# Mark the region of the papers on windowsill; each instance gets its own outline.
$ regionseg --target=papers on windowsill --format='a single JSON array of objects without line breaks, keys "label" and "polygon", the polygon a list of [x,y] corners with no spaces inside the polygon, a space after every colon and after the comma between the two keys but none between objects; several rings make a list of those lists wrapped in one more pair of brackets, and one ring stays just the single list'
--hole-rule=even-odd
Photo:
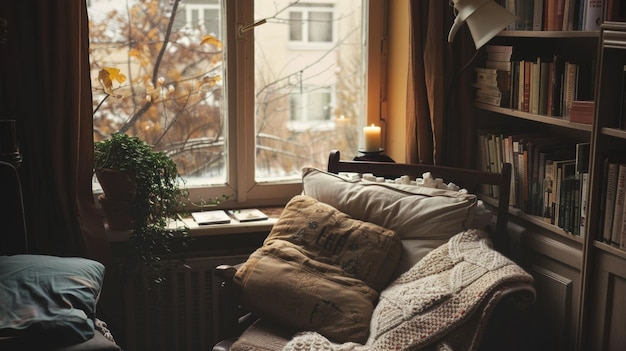
[{"label": "papers on windowsill", "polygon": [[238,209],[236,210],[216,210],[193,212],[191,214],[195,222],[199,225],[222,224],[226,224],[231,223],[232,218],[241,223],[247,222],[267,220],[269,216],[257,209]]},{"label": "papers on windowsill", "polygon": [[228,213],[234,218],[240,222],[247,222],[254,221],[267,220],[268,216],[260,210],[256,209],[238,209],[236,210],[229,210]]}]

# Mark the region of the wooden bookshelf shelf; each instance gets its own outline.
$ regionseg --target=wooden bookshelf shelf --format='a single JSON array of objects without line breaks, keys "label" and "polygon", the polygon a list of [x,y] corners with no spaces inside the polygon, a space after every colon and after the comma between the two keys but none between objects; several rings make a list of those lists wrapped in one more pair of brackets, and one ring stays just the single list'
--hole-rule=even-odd
[{"label": "wooden bookshelf shelf", "polygon": [[625,260],[626,260],[626,251],[620,249],[600,241],[594,241],[593,245],[594,247],[619,257]]},{"label": "wooden bookshelf shelf", "polygon": [[551,38],[555,39],[570,38],[598,38],[601,32],[597,31],[504,31],[499,34],[499,37],[526,38]]},{"label": "wooden bookshelf shelf", "polygon": [[490,111],[509,116],[532,121],[540,122],[546,124],[578,130],[588,132],[592,132],[592,125],[571,122],[562,118],[552,117],[534,114],[513,109],[500,107],[477,102],[475,107],[486,111]]},{"label": "wooden bookshelf shelf", "polygon": [[600,133],[603,135],[605,135],[623,139],[626,139],[626,130],[621,129],[611,128],[603,127],[605,128],[601,128]]}]

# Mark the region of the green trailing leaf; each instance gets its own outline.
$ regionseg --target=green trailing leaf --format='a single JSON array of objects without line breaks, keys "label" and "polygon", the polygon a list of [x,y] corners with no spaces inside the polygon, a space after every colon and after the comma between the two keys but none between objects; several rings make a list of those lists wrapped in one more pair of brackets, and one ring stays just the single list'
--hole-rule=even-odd
[{"label": "green trailing leaf", "polygon": [[162,281],[161,273],[162,269],[160,265],[161,255],[171,252],[172,241],[179,237],[184,241],[189,238],[188,228],[168,228],[168,220],[176,218],[183,205],[182,199],[187,198],[187,190],[180,186],[184,183],[178,173],[176,164],[163,152],[155,151],[151,146],[141,139],[121,133],[115,133],[110,138],[94,143],[94,167],[96,171],[103,169],[110,169],[129,172],[131,180],[135,182],[135,194],[131,199],[130,210],[133,223],[133,231],[129,240],[130,251],[128,256],[129,270],[133,270],[145,266],[152,268],[155,277],[154,281]]}]

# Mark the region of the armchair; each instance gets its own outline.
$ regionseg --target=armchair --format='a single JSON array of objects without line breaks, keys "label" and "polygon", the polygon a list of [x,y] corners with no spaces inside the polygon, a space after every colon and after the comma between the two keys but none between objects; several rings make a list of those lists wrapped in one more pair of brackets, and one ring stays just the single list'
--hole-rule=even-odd
[{"label": "armchair", "polygon": [[[533,303],[535,295],[530,275],[499,252],[508,253],[507,224],[511,164],[505,164],[500,174],[440,166],[340,160],[339,151],[330,152],[327,172],[305,168],[303,178],[303,196],[313,198],[311,207],[319,202],[336,210],[338,214],[395,231],[402,243],[402,253],[388,284],[379,290],[372,302],[371,323],[367,340],[340,340],[324,331],[299,328],[259,306],[259,300],[266,300],[262,295],[251,295],[249,282],[251,261],[261,260],[257,251],[247,262],[237,266],[220,265],[214,271],[221,283],[218,294],[219,336],[221,341],[214,346],[213,351],[240,350],[298,350],[297,345],[323,344],[331,350],[347,349],[354,350],[386,349],[390,343],[401,349],[431,349],[444,346],[456,350],[524,349],[518,323],[523,323],[524,307]],[[367,174],[392,179],[408,176],[412,179],[427,179],[439,189],[344,179],[336,175],[344,172]],[[477,194],[485,184],[499,187],[495,224],[479,215]],[[433,289],[429,282],[452,278],[458,287],[424,300]],[[282,215],[263,246],[272,245],[285,231]],[[302,291],[281,295],[284,284],[269,283],[270,294],[290,297]],[[481,273],[468,278],[457,268],[467,263],[467,267],[480,267]],[[442,189],[436,177],[451,181],[466,191]],[[413,335],[406,330],[411,330],[418,341],[397,340],[398,335]],[[480,297],[471,303],[464,300],[470,290]],[[399,296],[408,296],[417,291],[421,292],[404,302],[394,301]],[[407,314],[402,305],[412,304],[414,310]],[[392,249],[386,261],[395,260]],[[448,319],[450,311],[458,314]],[[423,325],[429,325],[431,329],[424,331]],[[283,213],[289,213],[290,202]],[[508,338],[504,347],[502,335]],[[295,201],[305,201],[299,195]],[[486,232],[482,228],[485,224],[489,224]],[[316,256],[306,258],[316,262]],[[321,261],[328,261],[329,257],[321,257]],[[284,218],[292,222],[298,218]]]}]

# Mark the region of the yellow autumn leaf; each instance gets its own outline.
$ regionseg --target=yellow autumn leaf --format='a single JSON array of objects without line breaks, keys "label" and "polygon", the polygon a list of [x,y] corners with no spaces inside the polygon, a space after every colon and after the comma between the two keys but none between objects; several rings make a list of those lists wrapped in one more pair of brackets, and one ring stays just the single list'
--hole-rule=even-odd
[{"label": "yellow autumn leaf", "polygon": [[118,68],[105,67],[102,69],[109,73],[108,74],[110,80],[112,81],[114,80],[121,84],[125,82],[127,77],[123,74],[121,72]]},{"label": "yellow autumn leaf", "polygon": [[211,35],[205,35],[202,40],[201,43],[201,45],[207,44],[216,46],[218,48],[222,48],[222,44],[220,40],[215,37]]},{"label": "yellow autumn leaf", "polygon": [[104,69],[103,69],[99,71],[98,79],[101,83],[102,84],[105,91],[110,92],[112,87],[112,82],[108,71]]}]

